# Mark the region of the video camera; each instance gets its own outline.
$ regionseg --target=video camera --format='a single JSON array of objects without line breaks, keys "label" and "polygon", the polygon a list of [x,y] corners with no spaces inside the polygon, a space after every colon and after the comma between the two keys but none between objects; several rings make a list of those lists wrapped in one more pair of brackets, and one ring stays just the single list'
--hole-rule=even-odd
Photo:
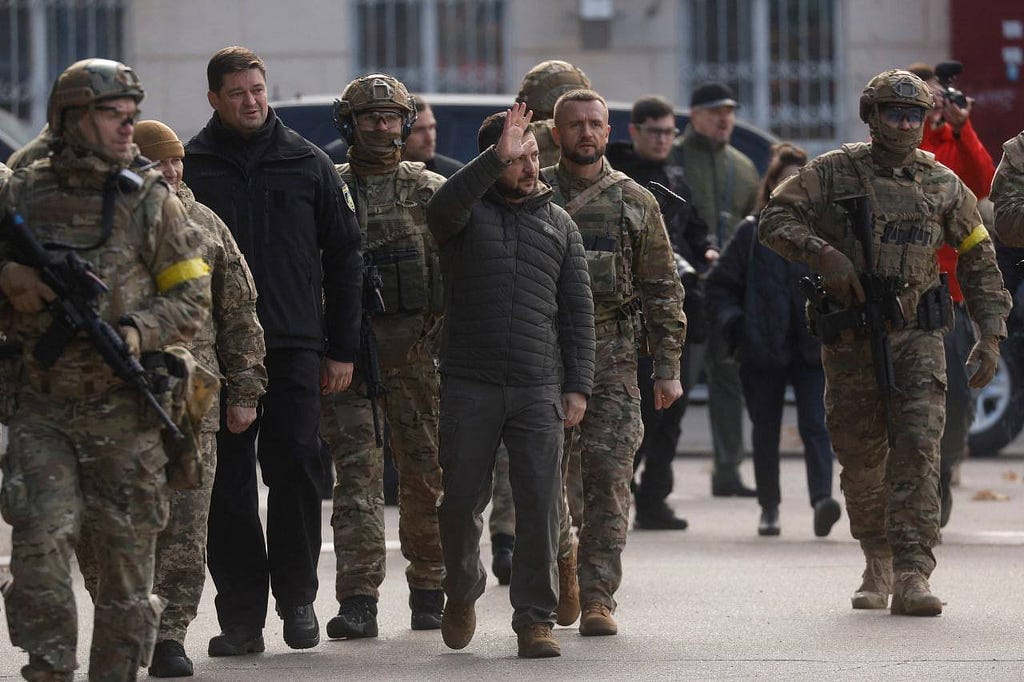
[{"label": "video camera", "polygon": [[942,97],[952,102],[961,108],[967,109],[968,105],[968,100],[964,93],[954,87],[957,76],[963,72],[963,66],[960,62],[954,61],[938,63],[935,67],[935,75],[942,88]]}]

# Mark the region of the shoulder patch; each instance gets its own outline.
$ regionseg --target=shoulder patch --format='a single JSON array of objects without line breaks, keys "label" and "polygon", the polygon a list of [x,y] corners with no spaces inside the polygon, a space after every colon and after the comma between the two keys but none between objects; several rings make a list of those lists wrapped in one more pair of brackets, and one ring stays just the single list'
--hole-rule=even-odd
[{"label": "shoulder patch", "polygon": [[339,185],[344,198],[346,204],[351,213],[355,214],[355,205],[348,187],[346,183],[343,182]]}]

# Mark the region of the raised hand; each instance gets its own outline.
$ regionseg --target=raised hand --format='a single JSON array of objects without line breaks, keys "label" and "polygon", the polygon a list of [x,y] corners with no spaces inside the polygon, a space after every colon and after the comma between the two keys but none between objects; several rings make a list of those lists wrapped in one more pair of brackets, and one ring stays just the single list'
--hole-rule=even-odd
[{"label": "raised hand", "polygon": [[507,163],[511,163],[523,155],[522,139],[532,118],[533,112],[528,110],[525,103],[517,102],[506,113],[505,124],[501,135],[496,145],[495,151],[501,159]]}]

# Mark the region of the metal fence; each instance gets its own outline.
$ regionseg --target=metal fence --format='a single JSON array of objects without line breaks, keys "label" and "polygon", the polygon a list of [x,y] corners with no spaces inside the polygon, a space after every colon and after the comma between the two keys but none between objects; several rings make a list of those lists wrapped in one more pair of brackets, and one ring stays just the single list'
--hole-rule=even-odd
[{"label": "metal fence", "polygon": [[725,82],[735,89],[745,118],[785,139],[804,140],[829,140],[837,135],[836,91],[839,68],[837,0],[682,0],[683,32],[690,46],[684,53],[682,92],[688,92],[702,82],[714,80]]},{"label": "metal fence", "polygon": [[53,80],[69,64],[86,57],[101,57],[120,60],[124,58],[126,7],[130,0],[0,0],[0,107],[6,108],[19,117],[40,126],[45,119],[46,100]]},{"label": "metal fence", "polygon": [[506,10],[506,0],[356,0],[355,5],[354,37],[358,69],[363,73],[381,70],[395,75],[412,91],[483,93],[500,93],[506,90],[505,68],[508,48]]}]

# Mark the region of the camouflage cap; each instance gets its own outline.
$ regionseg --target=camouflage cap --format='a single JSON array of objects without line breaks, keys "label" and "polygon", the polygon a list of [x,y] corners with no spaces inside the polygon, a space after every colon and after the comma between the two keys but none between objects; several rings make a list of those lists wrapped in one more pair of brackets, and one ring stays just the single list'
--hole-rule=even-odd
[{"label": "camouflage cap", "polygon": [[68,109],[79,107],[88,107],[102,100],[125,97],[133,98],[138,103],[144,98],[144,91],[138,77],[131,67],[117,61],[93,58],[76,62],[67,68],[56,80],[50,94],[47,116],[48,124],[55,135],[62,134],[63,113]]},{"label": "camouflage cap", "polygon": [[370,109],[394,107],[411,114],[415,109],[415,102],[402,82],[392,76],[385,74],[376,73],[359,77],[349,83],[344,90],[339,101],[342,109],[348,109],[339,113],[345,114]]},{"label": "camouflage cap", "polygon": [[893,69],[878,74],[868,82],[861,95],[859,113],[862,121],[870,124],[870,116],[880,105],[895,105],[912,106],[930,110],[933,106],[933,97],[929,86],[919,77],[909,71],[898,69]]},{"label": "camouflage cap", "polygon": [[516,100],[526,103],[529,109],[534,111],[534,120],[542,120],[552,117],[555,102],[563,93],[577,89],[590,89],[592,85],[590,80],[582,70],[569,62],[558,60],[546,60],[532,67],[524,77]]}]

